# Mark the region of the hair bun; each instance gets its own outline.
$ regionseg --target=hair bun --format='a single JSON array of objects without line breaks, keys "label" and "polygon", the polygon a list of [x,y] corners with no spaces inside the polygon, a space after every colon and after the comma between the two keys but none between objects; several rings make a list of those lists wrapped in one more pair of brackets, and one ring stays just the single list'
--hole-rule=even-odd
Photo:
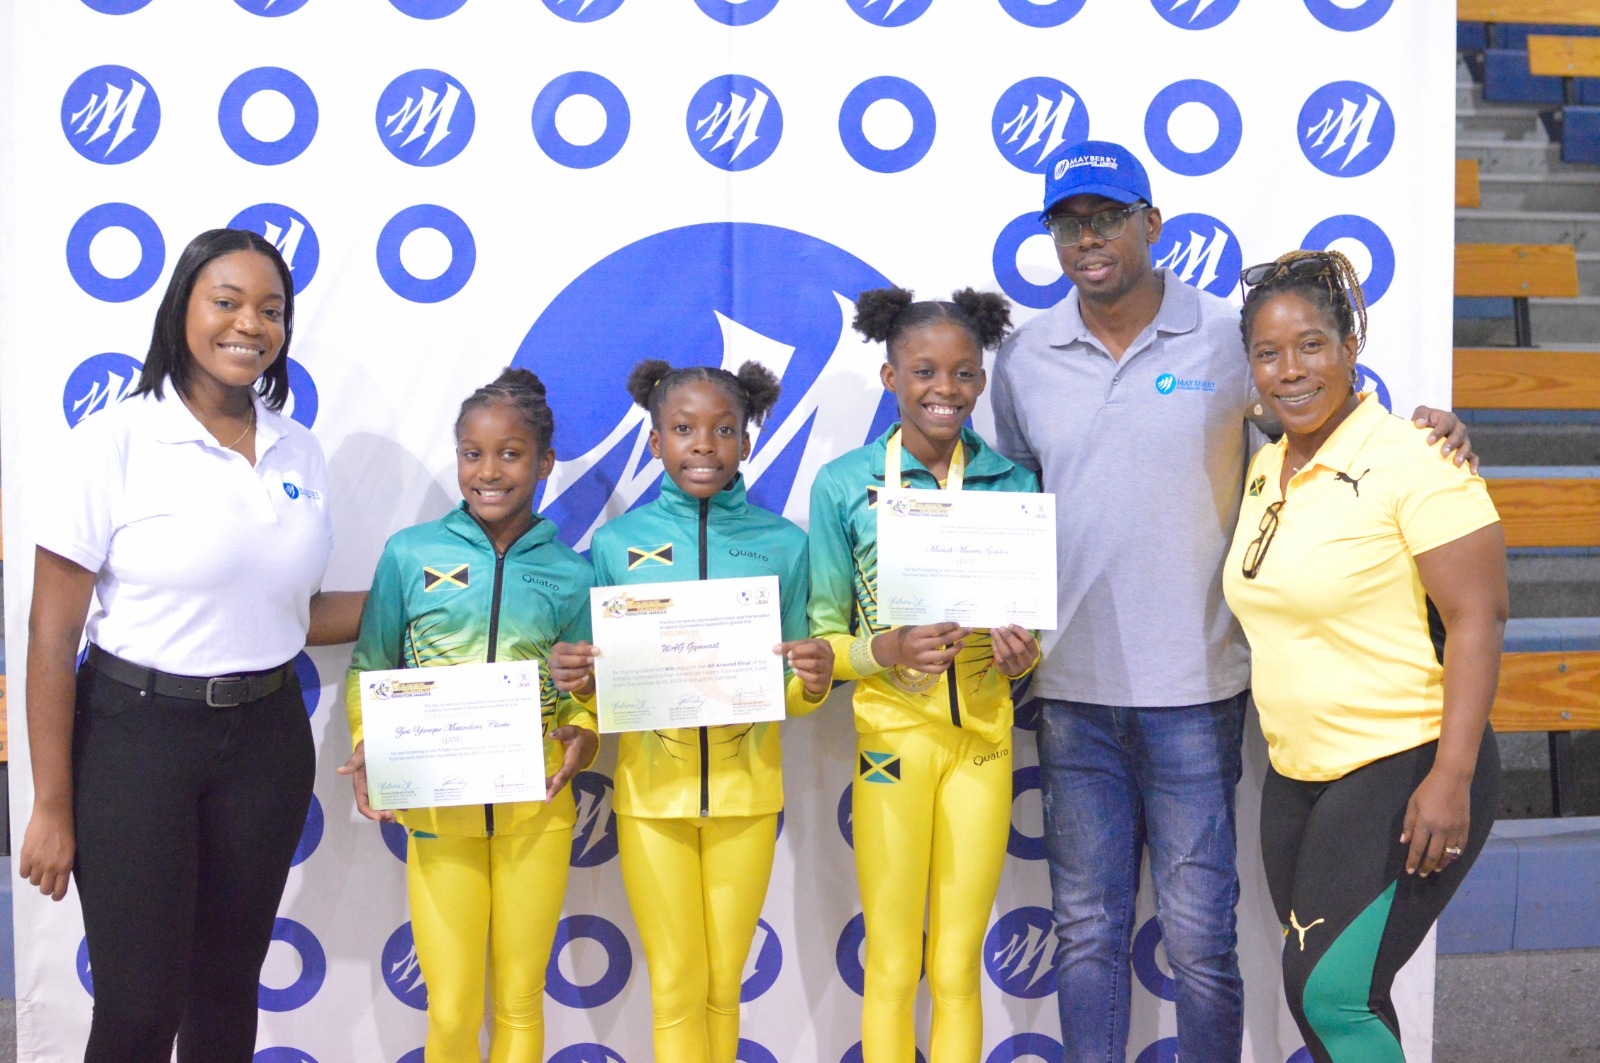
[{"label": "hair bun", "polygon": [[627,379],[626,388],[630,396],[637,405],[649,410],[651,396],[660,382],[672,372],[672,368],[666,361],[659,359],[644,359],[635,364]]},{"label": "hair bun", "polygon": [[894,322],[904,310],[914,302],[914,294],[906,288],[890,287],[863,291],[855,301],[856,314],[851,326],[869,342],[886,342],[893,333]]},{"label": "hair bun", "polygon": [[953,293],[950,301],[972,321],[981,349],[991,349],[997,347],[1011,328],[1010,303],[1005,297],[993,292],[981,292],[969,287]]},{"label": "hair bun", "polygon": [[762,425],[768,412],[775,406],[781,391],[781,383],[774,373],[761,363],[751,360],[742,364],[734,375],[746,396],[747,418],[758,426]]},{"label": "hair bun", "polygon": [[493,382],[493,386],[512,390],[526,392],[540,399],[547,398],[547,390],[541,379],[533,372],[524,368],[506,367]]}]

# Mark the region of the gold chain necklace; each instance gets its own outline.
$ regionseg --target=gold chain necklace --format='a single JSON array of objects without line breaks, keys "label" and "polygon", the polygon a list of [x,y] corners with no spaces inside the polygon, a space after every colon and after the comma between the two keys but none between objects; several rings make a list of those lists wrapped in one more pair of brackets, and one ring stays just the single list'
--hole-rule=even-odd
[{"label": "gold chain necklace", "polygon": [[256,419],[256,412],[252,403],[250,418],[245,428],[237,438],[231,443],[226,445],[224,449],[232,450],[240,444],[245,437],[255,427]]}]

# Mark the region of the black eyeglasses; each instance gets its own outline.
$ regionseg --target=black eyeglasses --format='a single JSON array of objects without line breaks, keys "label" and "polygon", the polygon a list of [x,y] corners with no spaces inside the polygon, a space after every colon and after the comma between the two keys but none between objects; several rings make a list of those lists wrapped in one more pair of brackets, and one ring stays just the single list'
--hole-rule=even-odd
[{"label": "black eyeglasses", "polygon": [[1250,266],[1240,272],[1240,281],[1245,287],[1252,288],[1271,282],[1286,273],[1292,278],[1307,278],[1333,272],[1333,259],[1325,254],[1313,254],[1282,262],[1276,261]]},{"label": "black eyeglasses", "polygon": [[1043,223],[1058,245],[1070,246],[1080,241],[1085,221],[1096,235],[1106,240],[1113,240],[1121,236],[1125,229],[1128,217],[1150,206],[1140,201],[1125,207],[1107,208],[1093,213],[1086,218],[1066,213],[1053,214]]},{"label": "black eyeglasses", "polygon": [[1258,529],[1260,533],[1248,546],[1243,557],[1243,577],[1252,580],[1256,578],[1278,527],[1280,512],[1284,505],[1284,501],[1280,500],[1269,505],[1263,514]]}]

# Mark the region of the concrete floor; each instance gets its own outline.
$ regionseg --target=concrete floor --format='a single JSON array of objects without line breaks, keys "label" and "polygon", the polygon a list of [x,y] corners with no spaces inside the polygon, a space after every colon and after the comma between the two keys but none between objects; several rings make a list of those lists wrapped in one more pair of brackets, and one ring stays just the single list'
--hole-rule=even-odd
[{"label": "concrete floor", "polygon": [[1600,949],[1441,956],[1437,960],[1434,1060],[1438,1063],[1561,1063],[1575,1060],[1600,1062]]}]

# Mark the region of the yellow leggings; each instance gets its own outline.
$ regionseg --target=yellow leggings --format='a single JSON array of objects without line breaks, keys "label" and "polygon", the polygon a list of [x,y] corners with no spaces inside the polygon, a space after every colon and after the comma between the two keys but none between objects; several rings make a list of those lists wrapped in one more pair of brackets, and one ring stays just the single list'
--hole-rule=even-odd
[{"label": "yellow leggings", "polygon": [[546,973],[568,877],[572,832],[570,827],[531,834],[500,835],[490,838],[411,835],[406,872],[416,954],[428,989],[428,1029],[424,1053],[429,1063],[480,1063],[479,1034],[484,1022],[486,965],[492,957],[493,1026],[489,1063],[544,1063],[543,999]]},{"label": "yellow leggings", "polygon": [[909,730],[859,734],[857,772],[853,787],[854,853],[866,927],[866,955],[862,1029],[863,1063],[911,1063],[915,1058],[914,1006],[923,958],[924,896],[928,897],[926,966],[933,1004],[929,1063],[977,1063],[982,1050],[981,949],[1005,859],[1011,816],[1013,769],[1009,736],[998,745],[950,726],[931,724]]},{"label": "yellow leggings", "polygon": [[760,816],[659,819],[617,815],[618,839],[623,880],[643,947],[650,978],[654,1026],[654,1050],[657,1063],[735,1063],[743,970],[767,890],[775,850],[777,813]]}]

